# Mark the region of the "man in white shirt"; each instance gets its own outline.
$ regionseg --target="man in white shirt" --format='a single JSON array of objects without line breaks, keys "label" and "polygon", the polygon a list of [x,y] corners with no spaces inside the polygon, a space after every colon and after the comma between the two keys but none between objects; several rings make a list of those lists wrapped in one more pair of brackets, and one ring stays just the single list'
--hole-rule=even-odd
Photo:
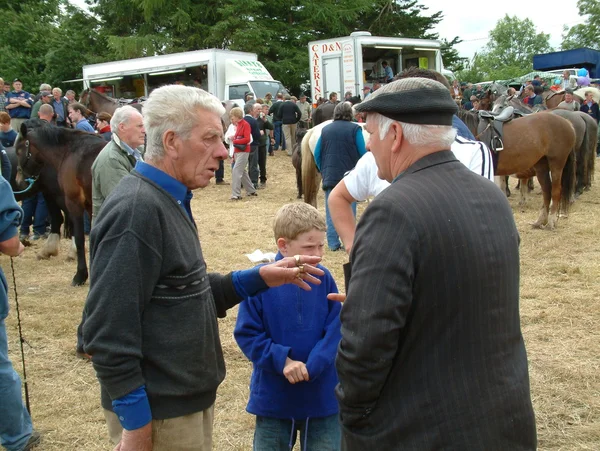
[{"label": "man in white shirt", "polygon": [[[328,207],[336,230],[348,254],[350,253],[353,243],[356,224],[351,206],[354,202],[367,200],[368,198],[376,196],[391,184],[387,181],[380,179],[377,174],[377,165],[371,152],[367,152],[358,162],[353,170],[346,174],[342,180],[331,192],[328,199]],[[493,165],[490,151],[484,143],[473,141],[457,136],[451,148],[457,159],[472,171],[488,179],[493,183],[494,179]]]}]

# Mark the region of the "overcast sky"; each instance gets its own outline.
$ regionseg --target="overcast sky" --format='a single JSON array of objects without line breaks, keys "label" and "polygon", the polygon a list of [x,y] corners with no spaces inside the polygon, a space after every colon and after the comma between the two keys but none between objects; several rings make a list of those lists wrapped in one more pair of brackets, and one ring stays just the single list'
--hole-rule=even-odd
[{"label": "overcast sky", "polygon": [[444,18],[434,30],[439,33],[440,37],[450,40],[458,35],[464,42],[456,46],[461,56],[470,58],[487,44],[489,32],[494,28],[498,21],[506,15],[515,16],[522,20],[529,18],[536,25],[536,32],[543,32],[550,35],[550,45],[557,50],[562,42],[562,35],[563,25],[572,26],[585,21],[578,15],[577,0],[562,0],[553,7],[549,4],[525,2],[521,0],[510,0],[478,2],[463,0],[419,0],[420,4],[429,8],[429,15],[441,10]]},{"label": "overcast sky", "polygon": [[[536,26],[536,31],[551,34],[550,45],[558,50],[561,40],[563,25],[572,26],[585,21],[578,15],[577,0],[562,0],[553,7],[540,3],[536,4],[519,0],[503,0],[496,2],[475,2],[471,0],[419,0],[418,3],[429,8],[429,15],[441,10],[444,17],[442,21],[435,29],[441,37],[450,40],[458,35],[464,42],[456,46],[461,56],[470,58],[487,44],[489,31],[493,29],[498,21],[506,15],[515,16],[521,19],[530,18]],[[86,9],[85,0],[69,0],[76,5]]]}]

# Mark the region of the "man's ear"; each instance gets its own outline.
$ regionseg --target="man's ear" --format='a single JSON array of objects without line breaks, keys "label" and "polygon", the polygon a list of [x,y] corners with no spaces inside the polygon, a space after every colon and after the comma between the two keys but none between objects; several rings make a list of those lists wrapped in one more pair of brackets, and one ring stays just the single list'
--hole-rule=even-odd
[{"label": "man's ear", "polygon": [[172,159],[177,159],[178,155],[177,144],[178,138],[176,134],[173,130],[167,130],[163,135],[162,140],[164,152]]},{"label": "man's ear", "polygon": [[391,152],[399,152],[402,144],[403,138],[403,133],[402,126],[397,122],[393,122],[388,133],[393,134],[393,139],[391,147]]}]

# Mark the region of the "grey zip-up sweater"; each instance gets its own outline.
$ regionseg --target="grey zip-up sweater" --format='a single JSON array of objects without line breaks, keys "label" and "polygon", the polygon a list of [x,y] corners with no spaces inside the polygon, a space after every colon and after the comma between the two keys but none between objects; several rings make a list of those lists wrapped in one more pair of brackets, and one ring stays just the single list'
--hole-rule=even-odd
[{"label": "grey zip-up sweater", "polygon": [[218,386],[225,377],[225,367],[218,331],[217,316],[224,317],[227,309],[240,302],[233,285],[231,274],[225,276],[207,273],[195,225],[171,195],[147,178],[134,172],[125,177],[106,200],[92,230],[91,239],[91,270],[90,289],[85,308],[87,316],[84,327],[85,351],[92,355],[93,364],[104,393],[110,397],[103,396],[103,407],[111,409],[110,401],[121,397],[145,384],[153,419],[167,419],[202,411],[214,404]]}]

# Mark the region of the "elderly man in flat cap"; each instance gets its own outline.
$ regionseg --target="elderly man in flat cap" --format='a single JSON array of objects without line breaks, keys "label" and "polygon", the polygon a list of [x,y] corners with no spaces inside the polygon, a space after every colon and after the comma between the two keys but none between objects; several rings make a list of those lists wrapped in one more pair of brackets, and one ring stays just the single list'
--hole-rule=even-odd
[{"label": "elderly man in flat cap", "polygon": [[371,135],[367,146],[375,158],[379,176],[392,184],[370,203],[359,222],[350,258],[348,293],[341,315],[342,337],[336,362],[340,382],[336,389],[340,407],[344,451],[408,449],[412,450],[536,450],[535,420],[531,402],[527,358],[519,321],[519,237],[510,207],[503,193],[492,183],[468,169],[456,159],[450,149],[456,133],[452,126],[452,117],[458,108],[446,88],[437,81],[421,78],[407,78],[387,84],[354,108],[367,115],[366,126]]}]

